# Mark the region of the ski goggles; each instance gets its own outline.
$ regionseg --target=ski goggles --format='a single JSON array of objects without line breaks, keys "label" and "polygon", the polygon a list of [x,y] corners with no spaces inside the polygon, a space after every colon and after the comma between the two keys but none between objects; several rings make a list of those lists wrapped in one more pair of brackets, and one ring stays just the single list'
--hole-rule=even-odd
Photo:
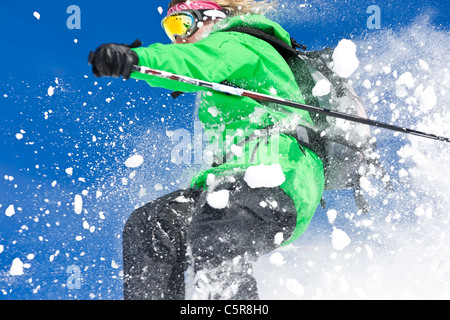
[{"label": "ski goggles", "polygon": [[208,9],[204,10],[190,10],[178,11],[171,14],[164,18],[161,23],[162,26],[167,35],[173,43],[176,39],[176,37],[182,38],[186,38],[191,36],[203,25],[203,21],[210,19],[214,20],[218,18],[222,19],[226,18],[226,14],[223,11],[215,9]]}]

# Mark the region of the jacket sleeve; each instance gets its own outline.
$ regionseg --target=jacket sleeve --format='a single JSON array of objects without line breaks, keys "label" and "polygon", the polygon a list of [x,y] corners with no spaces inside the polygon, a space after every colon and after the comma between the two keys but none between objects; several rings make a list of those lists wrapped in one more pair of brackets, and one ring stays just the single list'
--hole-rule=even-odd
[{"label": "jacket sleeve", "polygon": [[[146,48],[140,48],[132,49],[138,54],[139,60],[139,65],[207,81],[215,82],[219,83],[225,80],[231,81],[236,74],[240,70],[246,69],[248,73],[248,67],[257,64],[258,57],[254,53],[238,43],[234,38],[226,33],[221,32],[212,35],[196,43],[190,44],[170,44],[166,45],[158,43],[152,45]],[[131,75],[132,78],[144,80],[150,85],[154,87],[160,87],[175,91],[193,92],[203,90],[196,86],[154,76],[141,74],[134,71]],[[247,73],[246,78],[250,75]]]}]

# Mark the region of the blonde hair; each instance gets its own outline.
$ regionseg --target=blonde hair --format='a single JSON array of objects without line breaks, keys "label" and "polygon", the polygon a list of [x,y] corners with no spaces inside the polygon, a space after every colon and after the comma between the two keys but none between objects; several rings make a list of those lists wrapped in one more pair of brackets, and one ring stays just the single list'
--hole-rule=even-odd
[{"label": "blonde hair", "polygon": [[[208,0],[216,3],[220,6],[226,11],[229,16],[233,16],[245,14],[264,14],[268,11],[276,8],[277,0],[219,0]],[[188,0],[172,0],[169,5],[169,8],[177,4],[182,3]]]}]

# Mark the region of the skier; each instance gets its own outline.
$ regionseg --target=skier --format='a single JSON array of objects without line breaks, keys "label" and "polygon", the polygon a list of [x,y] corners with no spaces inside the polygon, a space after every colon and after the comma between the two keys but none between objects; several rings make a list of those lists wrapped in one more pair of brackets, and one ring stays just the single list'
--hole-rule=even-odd
[{"label": "skier", "polygon": [[[195,175],[189,189],[177,191],[155,200],[136,210],[127,221],[123,233],[124,299],[185,299],[185,272],[190,264],[195,272],[195,285],[197,297],[204,299],[258,299],[257,283],[252,275],[251,262],[283,245],[293,242],[305,231],[321,199],[324,186],[323,162],[314,151],[307,147],[308,136],[295,134],[295,130],[314,125],[308,112],[278,105],[262,104],[250,98],[233,96],[202,89],[198,102],[198,116],[213,147],[215,160],[210,168]],[[130,46],[111,43],[100,46],[91,59],[94,75],[141,79],[152,85],[175,91],[192,92],[201,90],[196,86],[133,72],[132,65],[139,65],[218,83],[225,82],[232,85],[304,103],[303,96],[287,63],[270,44],[248,34],[226,30],[239,27],[250,27],[266,31],[291,45],[290,35],[279,25],[263,16],[264,10],[271,3],[253,0],[175,1],[170,2],[167,15],[161,24],[173,43],[166,45],[157,43],[147,47],[139,47],[138,42]]]}]

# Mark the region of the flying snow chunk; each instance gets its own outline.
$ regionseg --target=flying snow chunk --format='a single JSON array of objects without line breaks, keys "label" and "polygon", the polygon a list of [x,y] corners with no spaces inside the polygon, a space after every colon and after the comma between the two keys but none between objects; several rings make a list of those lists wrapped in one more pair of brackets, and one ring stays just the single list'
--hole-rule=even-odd
[{"label": "flying snow chunk", "polygon": [[23,271],[24,264],[23,263],[19,258],[15,258],[12,263],[10,270],[10,273],[12,276],[16,276],[23,275],[24,272]]},{"label": "flying snow chunk", "polygon": [[75,195],[74,202],[74,210],[76,214],[81,214],[82,212],[83,204],[83,200],[81,196],[82,195]]},{"label": "flying snow chunk", "polygon": [[48,90],[47,91],[47,92],[50,97],[53,96],[54,92],[54,88],[55,89],[53,86],[49,86]]},{"label": "flying snow chunk", "polygon": [[274,252],[270,257],[269,259],[270,263],[271,263],[277,266],[282,266],[285,262],[283,255],[279,252]]},{"label": "flying snow chunk", "polygon": [[215,175],[211,174],[209,174],[207,175],[206,184],[209,186],[211,186],[215,184],[216,179]]},{"label": "flying snow chunk", "polygon": [[129,168],[136,168],[140,167],[143,163],[144,162],[144,158],[140,155],[135,155],[133,156],[132,156],[125,161],[125,166]]},{"label": "flying snow chunk", "polygon": [[437,99],[434,87],[430,86],[428,86],[421,94],[420,98],[421,102],[422,111],[427,112],[434,108],[435,107],[437,103]]},{"label": "flying snow chunk", "polygon": [[337,211],[333,209],[329,210],[328,210],[326,214],[329,222],[331,225],[334,222],[337,216]]},{"label": "flying snow chunk", "polygon": [[229,190],[219,190],[221,191],[212,192],[208,194],[207,199],[207,203],[212,207],[218,209],[223,209],[228,205],[229,199]]},{"label": "flying snow chunk", "polygon": [[282,232],[280,232],[276,234],[274,238],[274,242],[276,245],[280,245],[283,241],[284,240],[284,236]]},{"label": "flying snow chunk", "polygon": [[10,217],[14,215],[15,213],[14,205],[10,205],[6,210],[5,215],[6,213],[6,216]]},{"label": "flying snow chunk", "polygon": [[285,179],[281,166],[278,164],[266,165],[262,164],[260,165],[252,166],[248,167],[245,173],[244,178],[247,184],[252,188],[257,188],[266,187],[268,188],[277,187],[284,183]]},{"label": "flying snow chunk", "polygon": [[217,117],[218,113],[219,115],[219,109],[218,111],[217,107],[214,106],[209,108],[208,107],[208,111],[213,117]]},{"label": "flying snow chunk", "polygon": [[159,9],[157,9],[160,15],[163,13],[163,9],[160,5],[158,8]]},{"label": "flying snow chunk", "polygon": [[242,147],[238,146],[234,144],[230,147],[230,151],[235,155],[238,157],[241,157],[243,153]]},{"label": "flying snow chunk", "polygon": [[415,80],[410,72],[405,72],[397,79],[396,84],[398,86],[405,86],[410,89],[414,87],[415,81]]},{"label": "flying snow chunk", "polygon": [[332,57],[333,61],[333,71],[337,73],[340,77],[346,78],[350,77],[356,70],[360,63],[356,55],[356,45],[350,40],[344,39],[340,41],[335,49]]},{"label": "flying snow chunk", "polygon": [[370,81],[367,79],[363,81],[362,85],[367,89],[371,89],[372,86]]},{"label": "flying snow chunk", "polygon": [[210,10],[207,10],[202,13],[207,17],[210,17],[214,19],[215,18],[220,18],[225,19],[226,17],[226,16],[223,11],[218,10],[214,9]]},{"label": "flying snow chunk", "polygon": [[278,95],[277,94],[277,90],[273,87],[271,87],[270,90],[270,94],[274,96]]},{"label": "flying snow chunk", "polygon": [[34,17],[38,20],[40,20],[40,14],[39,13],[35,11],[33,14]]},{"label": "flying snow chunk", "polygon": [[342,250],[349,245],[351,241],[347,234],[343,231],[339,229],[335,228],[332,233],[332,247],[337,250]]},{"label": "flying snow chunk", "polygon": [[331,83],[326,79],[322,79],[318,81],[315,86],[312,90],[312,94],[317,97],[325,96],[331,92]]},{"label": "flying snow chunk", "polygon": [[423,206],[419,206],[421,207],[416,208],[414,212],[416,216],[423,217],[431,218],[432,216],[432,208],[424,208]]},{"label": "flying snow chunk", "polygon": [[119,267],[119,266],[113,259],[111,262],[111,267],[114,269],[118,269]]},{"label": "flying snow chunk", "polygon": [[430,70],[428,63],[421,59],[419,59],[419,65],[422,69],[427,71]]}]

